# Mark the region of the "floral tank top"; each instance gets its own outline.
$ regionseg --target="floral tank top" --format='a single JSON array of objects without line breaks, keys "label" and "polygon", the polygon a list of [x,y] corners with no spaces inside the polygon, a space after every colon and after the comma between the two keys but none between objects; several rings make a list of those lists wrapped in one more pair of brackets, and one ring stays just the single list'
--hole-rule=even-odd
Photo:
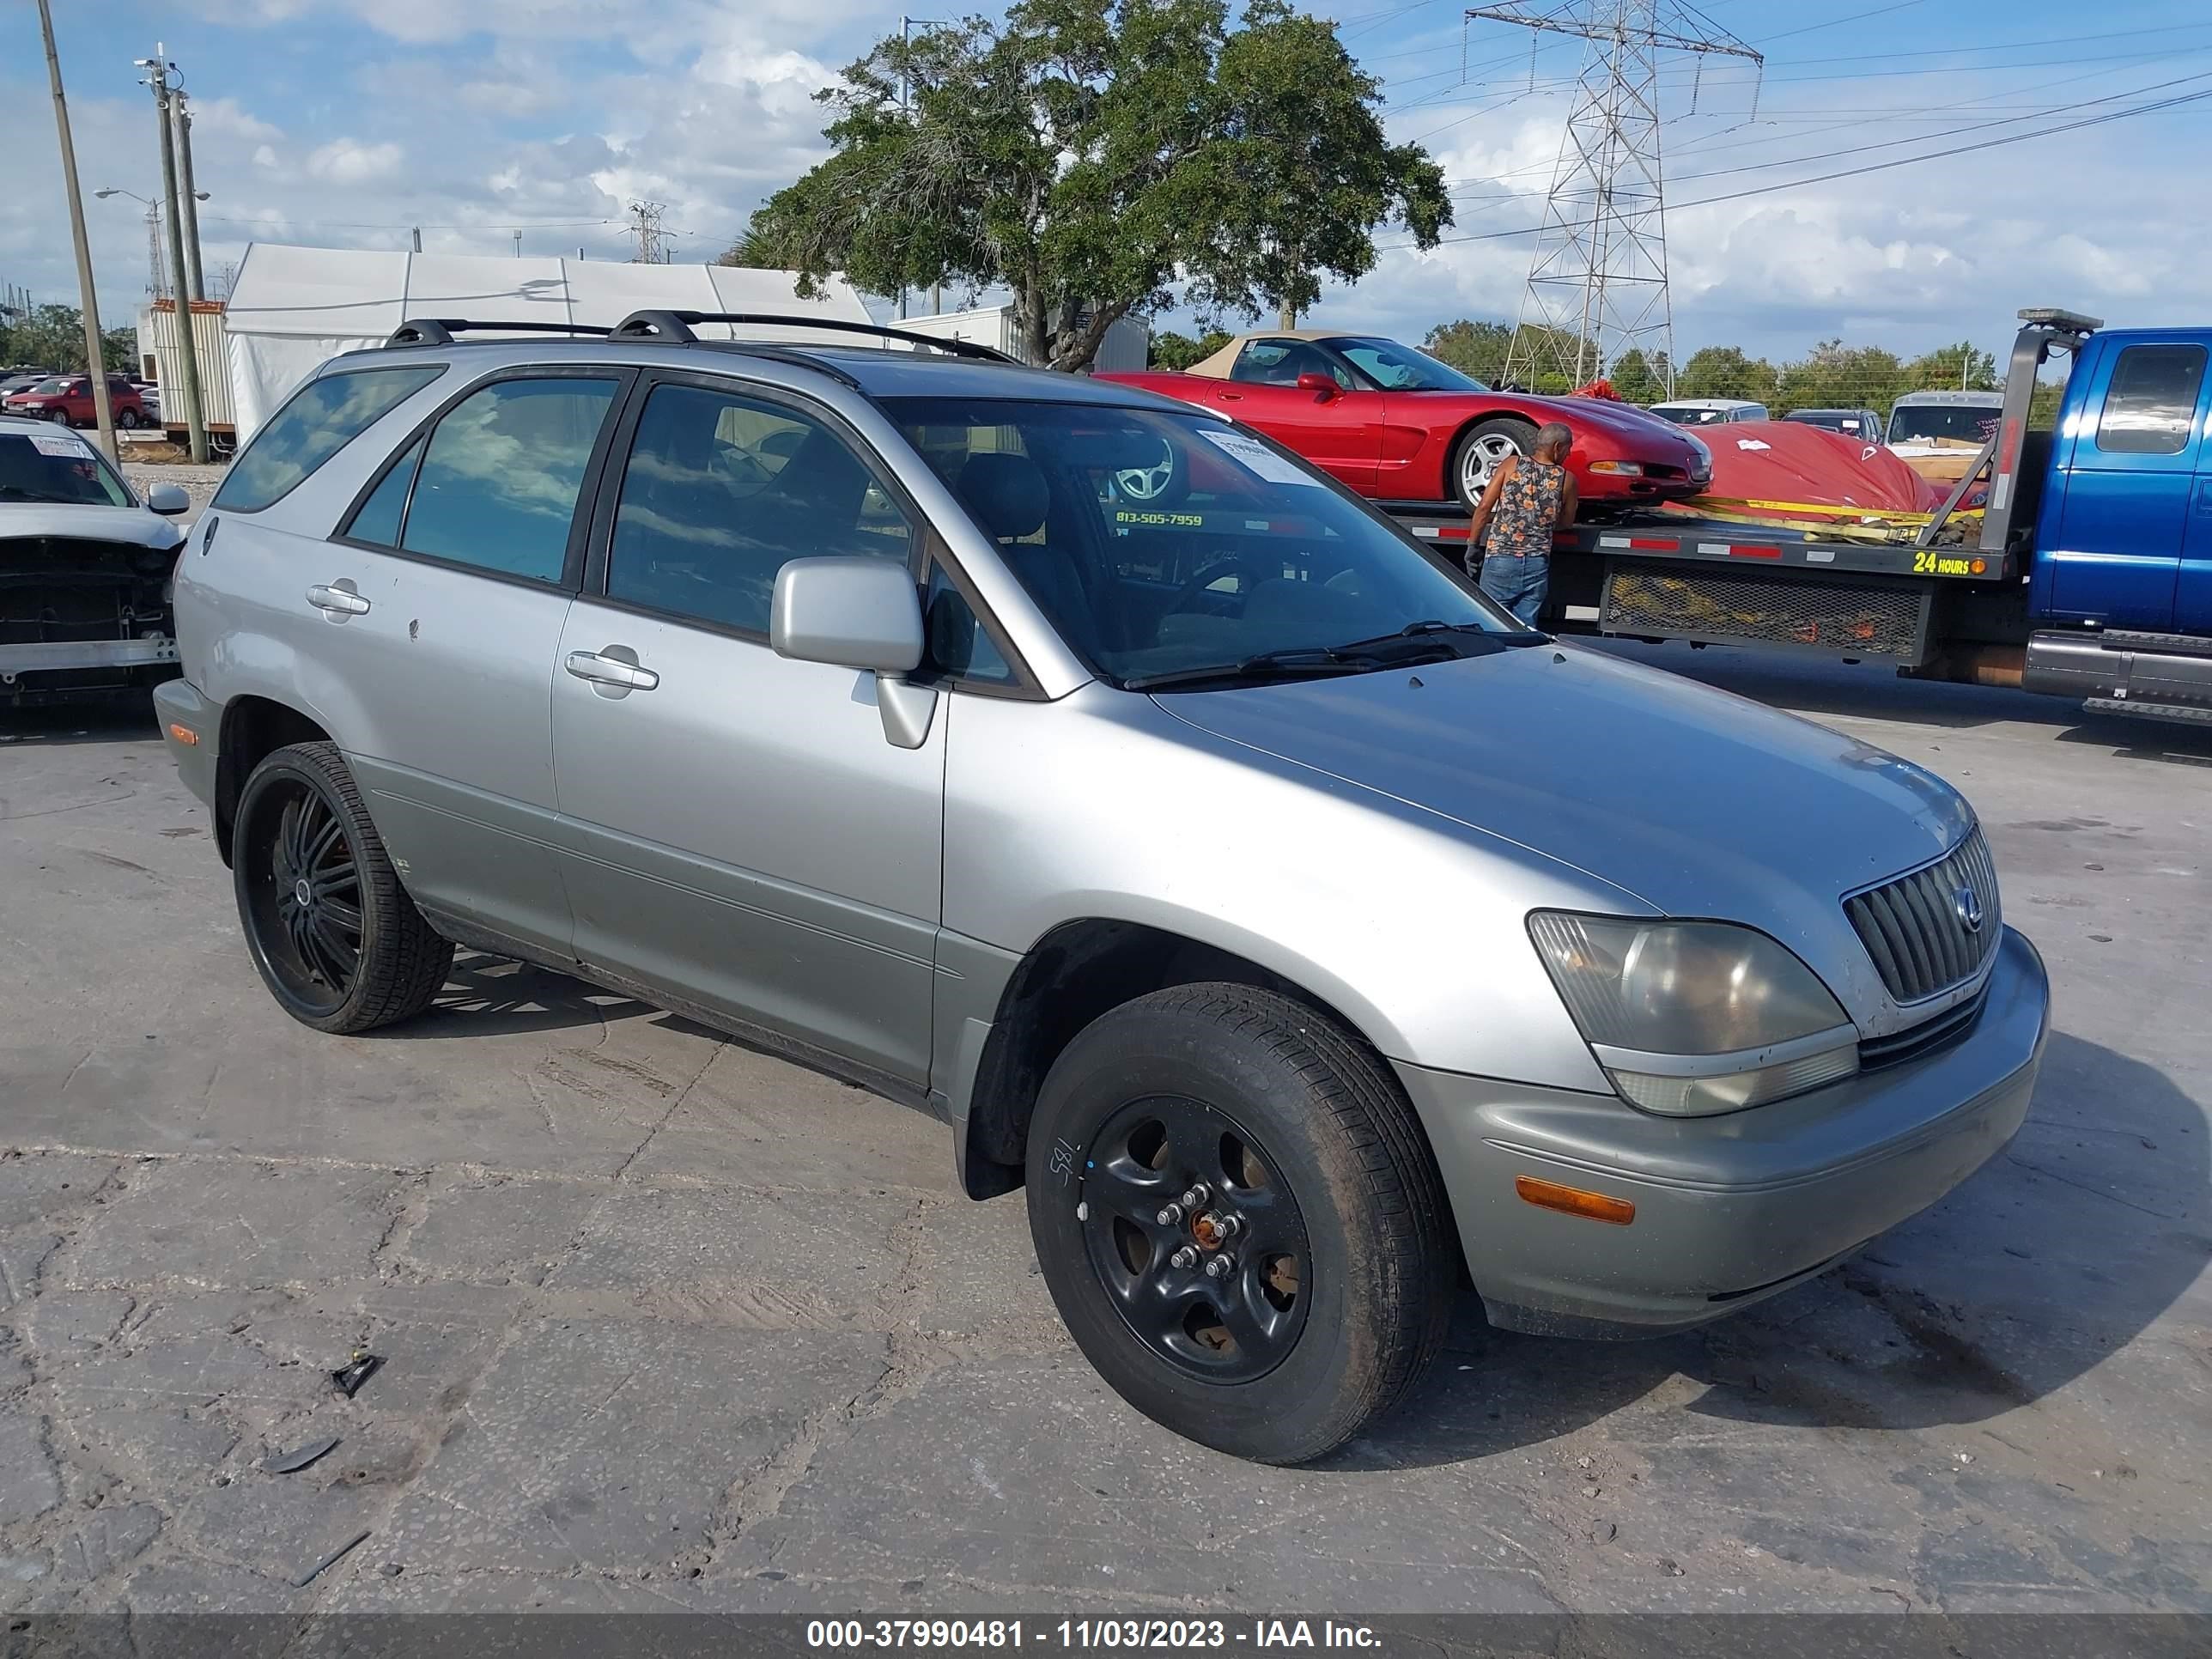
[{"label": "floral tank top", "polygon": [[1548,556],[1564,494],[1565,466],[1522,456],[1514,460],[1512,474],[1503,485],[1488,522],[1487,551],[1490,556]]}]

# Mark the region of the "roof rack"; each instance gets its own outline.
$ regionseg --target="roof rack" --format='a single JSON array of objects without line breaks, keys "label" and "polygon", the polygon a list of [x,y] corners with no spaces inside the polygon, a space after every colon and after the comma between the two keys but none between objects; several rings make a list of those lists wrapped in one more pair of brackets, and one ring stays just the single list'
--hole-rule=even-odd
[{"label": "roof rack", "polygon": [[386,342],[388,347],[413,346],[441,346],[454,343],[456,336],[465,332],[499,331],[606,337],[611,331],[605,326],[547,321],[472,320],[459,319],[411,319],[404,322]]},{"label": "roof rack", "polygon": [[705,322],[769,326],[810,328],[896,340],[969,359],[1018,365],[1018,359],[975,342],[943,338],[916,331],[821,317],[683,310],[642,310],[631,313],[613,329],[609,337],[678,344],[698,343],[693,326]]}]

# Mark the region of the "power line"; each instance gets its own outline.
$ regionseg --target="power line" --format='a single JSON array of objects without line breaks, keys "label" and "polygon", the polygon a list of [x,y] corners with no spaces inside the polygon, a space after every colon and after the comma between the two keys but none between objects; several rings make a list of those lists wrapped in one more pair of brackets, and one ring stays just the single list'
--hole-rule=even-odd
[{"label": "power line", "polygon": [[[1676,211],[1760,196],[2025,142],[2131,118],[2212,98],[2211,88],[2130,108],[2030,131],[1814,176],[1701,198],[1674,204]],[[1439,238],[1437,245],[1507,239],[1538,234],[1544,227],[1538,225],[1507,230]],[[1415,246],[1411,242],[1394,244],[1380,251],[1398,251]]]},{"label": "power line", "polygon": [[[1706,57],[1739,57],[1763,68],[1761,54],[1681,0],[1583,0],[1580,7],[1533,10],[1534,0],[1510,0],[1465,12],[1467,20],[1501,21],[1583,41],[1585,52],[1576,103],[1569,116],[1505,365],[1507,378],[1533,382],[1546,368],[1565,372],[1579,385],[1632,349],[1665,364],[1669,392],[1674,356],[1658,104],[1659,64],[1666,52],[1693,53],[1701,70]],[[1586,222],[1576,218],[1586,201],[1595,214]]]}]

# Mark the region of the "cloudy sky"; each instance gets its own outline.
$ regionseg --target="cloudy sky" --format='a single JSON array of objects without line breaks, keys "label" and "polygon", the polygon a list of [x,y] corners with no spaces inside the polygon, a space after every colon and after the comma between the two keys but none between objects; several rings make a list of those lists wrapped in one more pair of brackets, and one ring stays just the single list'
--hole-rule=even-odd
[{"label": "cloudy sky", "polygon": [[[162,42],[193,96],[204,242],[210,277],[253,240],[400,248],[416,226],[432,251],[525,252],[627,258],[623,210],[640,196],[664,201],[677,259],[708,259],[732,240],[752,206],[822,153],[813,91],[899,16],[865,0],[248,0],[185,9],[149,0],[53,0],[104,309],[127,322],[147,282],[143,210],[125,197],[91,200],[97,187],[158,193],[155,118],[132,63]],[[2118,322],[2199,319],[2212,308],[2212,232],[2201,205],[2212,98],[2016,143],[1936,155],[2212,90],[2212,13],[2201,0],[2116,0],[2093,11],[2060,0],[1706,0],[1703,12],[1766,54],[1763,76],[1731,60],[1671,58],[1661,79],[1677,350],[1721,341],[1789,356],[1827,336],[1913,350],[1966,337],[2000,346],[2018,306],[2059,303]],[[1418,338],[1436,321],[1515,316],[1579,64],[1577,46],[1492,22],[1462,23],[1463,1],[1335,0],[1346,44],[1385,82],[1392,133],[1428,144],[1453,182],[1459,227],[1430,253],[1395,247],[1365,282],[1328,296],[1318,320]],[[65,206],[33,5],[0,6],[0,280],[75,303]],[[1824,183],[1815,176],[1910,161]]]}]

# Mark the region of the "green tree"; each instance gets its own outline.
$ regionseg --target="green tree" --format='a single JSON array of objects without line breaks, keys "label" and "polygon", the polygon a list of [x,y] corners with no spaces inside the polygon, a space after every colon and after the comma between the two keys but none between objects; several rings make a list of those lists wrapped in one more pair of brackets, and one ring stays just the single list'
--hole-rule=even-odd
[{"label": "green tree", "polygon": [[1486,384],[1494,384],[1502,379],[1514,331],[1504,323],[1463,319],[1431,327],[1424,339],[1423,349],[1445,363]]},{"label": "green tree", "polygon": [[1899,391],[1931,390],[1997,390],[2001,386],[1995,356],[1973,346],[1970,342],[1962,341],[1920,356],[1904,367]]},{"label": "green tree", "polygon": [[104,330],[101,336],[101,347],[104,367],[110,372],[136,373],[139,368],[137,338],[136,328],[112,328]]},{"label": "green tree", "polygon": [[1212,329],[1196,340],[1174,331],[1164,331],[1152,336],[1149,362],[1152,368],[1177,371],[1183,370],[1218,351],[1235,337],[1225,331]]},{"label": "green tree", "polygon": [[[0,362],[52,368],[58,372],[82,372],[86,366],[82,313],[78,307],[46,303],[33,307],[0,333]],[[112,343],[118,337],[122,342],[122,365],[126,368],[135,358],[135,337],[131,331],[116,330],[104,336],[103,351],[111,367],[116,367]]]},{"label": "green tree", "polygon": [[1632,348],[1616,361],[1608,377],[1617,394],[1628,404],[1645,405],[1662,401],[1667,397],[1668,354],[1657,350],[1648,359],[1640,348]]},{"label": "green tree", "polygon": [[941,280],[1010,289],[1027,356],[1065,370],[1086,365],[1115,319],[1170,304],[1177,283],[1203,315],[1307,309],[1326,276],[1352,282],[1374,266],[1376,228],[1396,222],[1425,248],[1451,220],[1441,170],[1418,145],[1389,143],[1377,117],[1380,84],[1351,61],[1328,24],[1294,14],[1282,0],[1252,0],[1232,28],[1226,0],[1017,0],[1000,25],[977,17],[883,40],[822,94],[833,109],[831,156],[765,203],[738,246],[746,261],[799,271],[802,293],[834,270],[877,294]]},{"label": "green tree", "polygon": [[1904,367],[1894,354],[1880,347],[1844,347],[1839,339],[1820,342],[1805,359],[1785,365],[1780,374],[1777,414],[1800,408],[1868,407],[1885,415],[1895,397],[1905,388]]},{"label": "green tree", "polygon": [[1739,347],[1706,346],[1693,353],[1676,371],[1674,393],[1677,398],[1731,398],[1772,404],[1778,396],[1779,377],[1772,364],[1763,358],[1751,358]]}]

